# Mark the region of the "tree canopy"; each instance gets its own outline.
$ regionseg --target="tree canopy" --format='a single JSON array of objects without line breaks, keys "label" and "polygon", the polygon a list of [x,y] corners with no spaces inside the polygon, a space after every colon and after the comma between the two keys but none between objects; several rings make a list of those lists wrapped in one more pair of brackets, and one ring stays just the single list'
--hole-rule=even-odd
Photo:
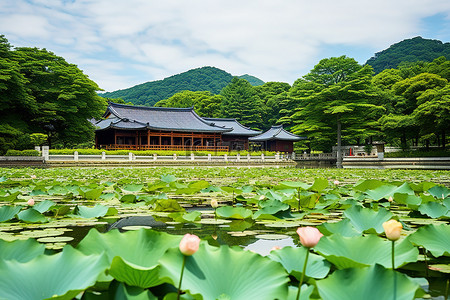
[{"label": "tree canopy", "polygon": [[29,147],[31,142],[29,134],[34,133],[43,133],[49,135],[49,143],[56,143],[68,146],[92,141],[94,129],[89,119],[100,117],[106,107],[106,101],[95,93],[101,89],[75,66],[68,63],[62,58],[44,49],[30,48],[17,48],[13,50],[5,38],[1,35],[0,44],[0,103],[0,113],[2,117],[0,121],[0,142],[4,145],[0,151],[4,151],[8,148]]}]

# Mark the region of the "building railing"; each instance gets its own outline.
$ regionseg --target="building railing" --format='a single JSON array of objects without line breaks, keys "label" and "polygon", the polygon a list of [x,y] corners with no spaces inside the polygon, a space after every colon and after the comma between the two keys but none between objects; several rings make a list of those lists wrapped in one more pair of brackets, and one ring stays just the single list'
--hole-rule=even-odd
[{"label": "building railing", "polygon": [[195,146],[172,145],[138,145],[116,144],[112,144],[108,145],[100,145],[98,148],[108,150],[155,150],[178,151],[213,151],[228,152],[230,147],[226,146],[201,146],[193,145]]}]

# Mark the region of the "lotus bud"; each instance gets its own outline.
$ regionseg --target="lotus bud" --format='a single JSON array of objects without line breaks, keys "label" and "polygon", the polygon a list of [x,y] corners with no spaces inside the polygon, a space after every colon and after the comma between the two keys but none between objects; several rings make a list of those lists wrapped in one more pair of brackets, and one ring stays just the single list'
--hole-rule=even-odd
[{"label": "lotus bud", "polygon": [[273,246],[271,250],[272,251],[276,250],[280,250],[282,248],[279,246]]},{"label": "lotus bud", "polygon": [[334,180],[333,184],[334,182],[334,185],[339,185],[340,184],[339,180]]},{"label": "lotus bud", "polygon": [[33,206],[35,203],[34,199],[32,198],[30,198],[27,202],[27,203],[29,206]]},{"label": "lotus bud", "polygon": [[395,241],[399,239],[401,234],[402,226],[403,225],[399,222],[393,219],[383,223],[383,227],[387,238],[392,241]]},{"label": "lotus bud", "polygon": [[191,256],[192,255],[199,250],[200,239],[197,235],[186,234],[181,240],[179,246],[180,251],[183,255],[187,256]]},{"label": "lotus bud", "polygon": [[31,175],[31,177],[30,175],[31,179],[36,179],[36,175]]},{"label": "lotus bud", "polygon": [[323,235],[317,228],[308,226],[306,227],[300,227],[296,230],[300,238],[300,242],[304,247],[311,248],[315,246],[316,246],[320,239]]},{"label": "lotus bud", "polygon": [[393,202],[393,197],[391,195],[388,199],[389,202]]},{"label": "lotus bud", "polygon": [[212,199],[210,205],[211,203],[211,207],[215,209],[218,207],[218,203],[216,199]]}]

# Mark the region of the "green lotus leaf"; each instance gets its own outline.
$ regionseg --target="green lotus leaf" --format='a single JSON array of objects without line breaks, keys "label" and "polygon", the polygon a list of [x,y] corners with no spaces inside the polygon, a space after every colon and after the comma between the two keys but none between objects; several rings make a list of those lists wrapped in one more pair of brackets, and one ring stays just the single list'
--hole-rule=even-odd
[{"label": "green lotus leaf", "polygon": [[396,203],[403,204],[404,204],[411,208],[415,209],[421,204],[422,200],[421,198],[415,195],[412,195],[400,193],[395,193],[393,197],[393,199]]},{"label": "green lotus leaf", "polygon": [[174,212],[185,211],[185,209],[179,205],[178,201],[174,199],[160,199],[155,201],[154,211],[161,212]]},{"label": "green lotus leaf", "polygon": [[169,183],[173,182],[177,180],[177,178],[173,175],[167,174],[169,175],[161,175],[160,179],[162,182]]},{"label": "green lotus leaf", "polygon": [[344,219],[340,221],[333,223],[323,223],[317,227],[323,234],[328,236],[329,235],[336,233],[346,237],[359,236],[361,235],[361,232],[357,231],[349,219]]},{"label": "green lotus leaf", "polygon": [[414,244],[423,247],[429,251],[434,255],[432,256],[438,257],[443,255],[450,256],[450,225],[444,224],[439,225],[429,224],[418,229],[417,231],[410,235],[410,241]]},{"label": "green lotus leaf", "polygon": [[289,205],[278,200],[271,199],[269,200],[263,200],[258,202],[258,204],[261,208],[261,209],[255,212],[253,216],[254,219],[274,219],[273,215],[281,211],[285,211],[289,209],[290,207]]},{"label": "green lotus leaf", "polygon": [[375,232],[379,234],[385,231],[384,230],[382,224],[387,221],[390,220],[393,215],[392,213],[384,208],[381,208],[377,211],[373,210],[369,208],[363,208],[359,206],[354,205],[343,212],[343,215],[348,218],[351,222],[355,229],[361,232]]},{"label": "green lotus leaf", "polygon": [[158,285],[162,283],[159,277],[159,271],[158,260],[168,248],[174,247],[178,247],[180,240],[180,236],[173,236],[166,233],[158,232],[146,229],[142,229],[135,231],[129,231],[121,233],[117,230],[113,230],[101,235],[96,229],[91,229],[86,237],[78,244],[77,249],[86,254],[100,253],[105,252],[108,259],[112,264],[110,269],[109,274],[129,285],[145,288]]},{"label": "green lotus leaf", "polygon": [[99,204],[97,204],[93,207],[89,207],[78,205],[75,207],[74,212],[77,216],[79,216],[83,218],[96,218],[105,216],[108,212],[109,207]]},{"label": "green lotus leaf", "polygon": [[428,193],[436,198],[441,199],[445,199],[450,193],[450,189],[444,186],[436,185],[431,188],[427,190]]},{"label": "green lotus leaf", "polygon": [[[217,248],[202,242],[199,249],[194,255],[186,257],[186,261],[181,289],[193,295],[201,294],[204,299],[226,299],[241,300],[256,299],[261,300],[286,299],[288,290],[287,284],[288,280],[288,275],[283,267],[277,262],[249,251],[245,251],[237,247],[221,246]],[[169,249],[165,255],[160,259],[161,269],[161,275],[169,277],[174,285],[178,287],[183,256],[178,249]]]},{"label": "green lotus leaf", "polygon": [[207,181],[203,180],[197,180],[199,181],[194,181],[188,184],[189,188],[200,190],[208,188],[210,185],[211,184]]},{"label": "green lotus leaf", "polygon": [[138,197],[134,194],[125,194],[127,195],[123,195],[119,200],[120,202],[129,203],[135,203],[137,198]]},{"label": "green lotus leaf", "polygon": [[[314,249],[332,263],[339,269],[357,267],[364,267],[376,264],[380,264],[387,268],[392,267],[391,256],[391,242],[383,239],[375,235],[371,235],[355,237],[344,237],[338,234],[327,237],[322,237],[317,245]],[[418,258],[418,249],[412,245],[408,239],[395,243],[395,267],[400,267],[410,262],[416,262]]]},{"label": "green lotus leaf", "polygon": [[121,300],[125,299],[130,300],[155,300],[159,299],[155,296],[148,290],[137,287],[132,286],[128,286],[118,281],[114,281],[109,285],[109,289],[100,293],[95,290],[95,294],[89,290],[84,292],[83,295],[82,300]]},{"label": "green lotus leaf", "polygon": [[47,195],[47,193],[45,187],[35,187],[29,194],[29,196],[36,196]]},{"label": "green lotus leaf", "polygon": [[115,196],[117,194],[113,193],[105,193],[103,194],[98,198],[106,201],[108,201],[112,200]]},{"label": "green lotus leaf", "polygon": [[358,182],[354,185],[354,189],[358,191],[364,192],[367,190],[374,190],[385,184],[385,183],[379,180],[371,179],[367,179],[369,180],[366,180]]},{"label": "green lotus leaf", "polygon": [[20,192],[18,191],[16,192],[8,194],[10,195],[2,196],[0,198],[0,202],[15,202],[13,201],[17,200],[18,195],[20,195]]},{"label": "green lotus leaf", "polygon": [[448,209],[450,210],[450,198],[446,198],[443,202],[443,203],[447,208]]},{"label": "green lotus leaf", "polygon": [[311,188],[312,185],[310,185],[306,183],[302,182],[284,181],[280,183],[280,185],[292,188],[299,189],[303,189],[305,190]]},{"label": "green lotus leaf", "polygon": [[252,216],[252,211],[248,209],[241,207],[224,206],[217,208],[216,211],[217,216],[224,218],[231,219],[244,219],[251,218]]},{"label": "green lotus leaf", "polygon": [[129,192],[137,192],[141,191],[144,185],[142,184],[128,184],[124,186],[123,185],[122,189]]},{"label": "green lotus leaf", "polygon": [[22,208],[22,206],[10,206],[6,205],[4,206],[0,206],[0,222],[4,222],[8,221],[12,219],[19,213]]},{"label": "green lotus leaf", "polygon": [[36,210],[32,208],[27,208],[29,209],[24,210],[17,214],[17,218],[22,221],[28,223],[44,223],[48,222],[48,220],[43,214]]},{"label": "green lotus leaf", "polygon": [[0,239],[0,260],[15,260],[19,262],[25,262],[29,261],[35,257],[39,255],[44,254],[45,249],[45,245],[38,242],[34,239],[18,240],[10,242],[4,241]]},{"label": "green lotus leaf", "polygon": [[48,211],[51,207],[55,206],[55,203],[53,201],[49,200],[45,200],[43,201],[38,203],[33,206],[33,208],[41,213],[44,213]]},{"label": "green lotus leaf", "polygon": [[222,186],[224,187],[221,187],[221,190],[225,192],[230,193],[238,194],[242,193],[242,190],[238,188],[230,187],[226,186]]},{"label": "green lotus leaf", "polygon": [[405,194],[414,195],[414,191],[407,183],[403,183],[401,186],[397,186],[389,184],[385,184],[380,186],[373,190],[366,190],[365,193],[372,199],[377,201],[384,198],[387,199],[392,196],[393,197],[395,193],[401,193]]},{"label": "green lotus leaf", "polygon": [[61,253],[53,255],[41,255],[27,262],[21,263],[14,260],[8,261],[0,260],[0,299],[72,299],[82,291],[95,284],[98,277],[108,268],[109,264],[107,258],[103,255],[94,255],[86,256],[74,249],[70,246],[66,246]]},{"label": "green lotus leaf", "polygon": [[199,211],[192,211],[188,213],[178,212],[169,214],[168,217],[172,218],[175,222],[179,222],[182,223],[199,221],[201,218],[201,212]]},{"label": "green lotus leaf", "polygon": [[439,203],[435,202],[430,202],[420,205],[418,209],[422,214],[427,215],[432,218],[439,218],[447,215],[449,209],[445,206]]},{"label": "green lotus leaf", "polygon": [[105,188],[102,187],[98,188],[90,189],[84,192],[84,198],[88,199],[89,200],[97,200],[102,194],[104,189]]},{"label": "green lotus leaf", "polygon": [[[314,290],[314,286],[312,285],[309,286],[305,284],[303,284],[301,288],[301,292],[299,300],[309,300]],[[297,299],[298,287],[290,286],[289,287],[289,288],[287,300],[295,300]]]},{"label": "green lotus leaf", "polygon": [[315,178],[313,185],[308,189],[319,193],[321,192],[326,188],[328,187],[328,180],[324,178]]},{"label": "green lotus leaf", "polygon": [[[303,247],[299,248],[287,247],[283,247],[282,249],[271,251],[268,257],[275,261],[280,262],[290,275],[292,275],[300,280],[303,269],[306,254],[307,248]],[[319,279],[326,277],[330,270],[330,263],[325,260],[322,256],[311,253],[309,255],[305,273],[306,276],[314,278]]]},{"label": "green lotus leaf", "polygon": [[62,186],[58,185],[54,185],[49,189],[47,191],[49,195],[65,195],[69,192],[68,189]]},{"label": "green lotus leaf", "polygon": [[[393,299],[394,287],[396,281],[396,299],[401,300],[414,299],[416,292],[420,287],[420,285],[404,274],[389,269],[385,269],[383,266],[377,265],[365,268],[354,268],[342,270],[338,270],[324,280],[317,281],[317,285],[318,291],[322,299],[327,300],[358,299]],[[394,282],[394,275],[396,277]]]}]

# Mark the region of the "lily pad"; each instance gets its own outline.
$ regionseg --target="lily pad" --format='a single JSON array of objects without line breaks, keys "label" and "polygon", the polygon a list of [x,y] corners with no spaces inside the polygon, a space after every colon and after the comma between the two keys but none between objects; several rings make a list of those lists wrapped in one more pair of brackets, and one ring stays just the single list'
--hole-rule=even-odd
[{"label": "lily pad", "polygon": [[328,223],[330,222],[323,223],[316,227],[325,235],[330,235],[336,233],[338,233],[343,236],[347,237],[360,236],[361,232],[357,231],[349,219],[344,219],[340,221],[333,223]]},{"label": "lily pad", "polygon": [[24,222],[29,223],[43,223],[48,222],[48,220],[43,214],[36,210],[32,208],[28,208],[28,209],[22,211],[17,215],[18,219]]},{"label": "lily pad", "polygon": [[223,206],[216,209],[216,214],[221,217],[225,218],[234,219],[244,219],[251,218],[252,216],[252,211],[248,209],[241,207]]},{"label": "lily pad", "polygon": [[348,218],[351,222],[355,229],[361,232],[372,232],[380,234],[384,231],[382,224],[387,221],[390,220],[393,215],[392,213],[384,208],[381,208],[377,211],[367,208],[363,208],[359,206],[353,206],[343,212],[343,215]]},{"label": "lily pad", "polygon": [[109,267],[108,261],[103,254],[86,256],[69,246],[66,246],[62,252],[52,255],[40,255],[30,261],[22,263],[14,260],[8,261],[4,260],[0,260],[0,298],[5,299],[45,299],[49,298],[62,299],[72,299],[82,291],[95,284],[97,277]]},{"label": "lily pad", "polygon": [[105,216],[108,212],[109,207],[99,204],[97,204],[93,207],[88,207],[79,205],[75,207],[74,213],[79,216],[83,218],[96,218],[100,217]]},{"label": "lily pad", "polygon": [[422,214],[427,215],[432,218],[439,218],[447,215],[449,211],[449,209],[445,206],[439,203],[435,202],[429,202],[424,204],[420,205],[418,209]]},{"label": "lily pad", "polygon": [[[346,268],[363,267],[371,265],[380,264],[387,268],[392,267],[391,256],[391,242],[383,239],[374,235],[370,235],[357,237],[344,237],[338,234],[327,237],[322,237],[315,248],[315,250],[340,269]],[[395,243],[395,267],[401,267],[407,263],[417,261],[418,257],[418,249],[411,244],[406,238],[404,241]]]},{"label": "lily pad", "polygon": [[[278,263],[266,257],[235,247],[221,246],[217,248],[201,243],[198,251],[192,256],[185,257],[186,261],[181,289],[192,295],[202,294],[203,299],[227,299],[240,300],[257,299],[261,300],[286,299],[288,290],[287,284],[288,280],[288,275],[283,267]],[[179,249],[169,249],[160,261],[161,266],[161,275],[170,278],[173,285],[178,284],[183,257]]]},{"label": "lily pad", "polygon": [[[268,257],[275,261],[280,262],[290,275],[294,275],[299,281],[302,273],[304,264],[306,253],[309,249],[302,247],[298,248],[288,247],[283,247],[282,249],[275,251],[271,252]],[[322,257],[322,256],[310,253],[308,259],[305,274],[306,276],[318,279],[321,279],[326,277],[330,270],[331,264]]]},{"label": "lily pad", "polygon": [[46,247],[33,239],[19,240],[11,242],[7,242],[0,239],[0,260],[14,260],[20,262],[26,262],[44,253]]},{"label": "lily pad", "polygon": [[19,213],[22,208],[21,206],[10,206],[6,205],[0,207],[0,223],[8,221],[12,219]]},{"label": "lily pad", "polygon": [[342,270],[338,270],[332,274],[327,278],[323,280],[317,281],[317,287],[321,298],[325,300],[360,299],[392,299],[394,290],[394,282],[396,283],[396,295],[395,299],[400,300],[407,300],[414,299],[416,292],[421,286],[404,274],[385,268],[379,265],[375,265],[367,268],[354,268]]},{"label": "lily pad", "polygon": [[439,225],[430,224],[422,227],[417,230],[417,231],[410,235],[411,242],[418,246],[422,246],[433,254],[433,256],[438,257],[443,255],[450,256],[450,225],[445,224]]},{"label": "lily pad", "polygon": [[111,263],[109,274],[119,281],[132,286],[137,286],[143,288],[147,288],[161,284],[162,282],[159,278],[159,269],[158,260],[165,252],[168,248],[177,247],[181,238],[164,233],[151,230],[143,229],[121,233],[117,230],[113,230],[101,235],[97,230],[91,229],[86,237],[78,244],[77,249],[86,254],[96,254],[104,252]]}]

